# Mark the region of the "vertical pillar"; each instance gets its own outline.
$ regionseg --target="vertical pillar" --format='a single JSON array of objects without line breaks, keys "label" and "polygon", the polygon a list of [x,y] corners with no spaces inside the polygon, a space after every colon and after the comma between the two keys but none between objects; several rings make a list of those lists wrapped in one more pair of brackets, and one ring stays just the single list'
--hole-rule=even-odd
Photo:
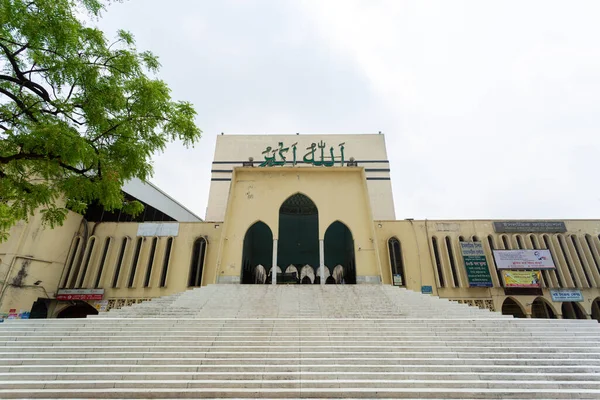
[{"label": "vertical pillar", "polygon": [[320,277],[320,284],[323,285],[325,284],[325,275],[324,271],[325,267],[324,260],[324,240],[320,238],[319,243],[319,257]]},{"label": "vertical pillar", "polygon": [[277,284],[277,244],[278,240],[277,239],[273,239],[273,243],[272,264],[272,284],[275,285]]}]

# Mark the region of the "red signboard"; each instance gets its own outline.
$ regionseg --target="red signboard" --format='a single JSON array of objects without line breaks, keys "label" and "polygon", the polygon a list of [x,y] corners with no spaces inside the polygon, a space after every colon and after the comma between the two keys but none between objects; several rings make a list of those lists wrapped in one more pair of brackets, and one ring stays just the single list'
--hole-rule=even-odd
[{"label": "red signboard", "polygon": [[103,295],[101,294],[58,294],[56,297],[57,300],[101,300],[103,299]]},{"label": "red signboard", "polygon": [[60,289],[57,294],[56,297],[57,300],[102,300],[104,293],[104,289]]}]

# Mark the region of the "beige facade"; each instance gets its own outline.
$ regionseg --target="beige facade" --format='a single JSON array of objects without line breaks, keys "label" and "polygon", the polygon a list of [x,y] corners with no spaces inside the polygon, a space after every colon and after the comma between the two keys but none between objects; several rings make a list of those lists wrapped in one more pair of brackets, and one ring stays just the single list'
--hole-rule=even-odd
[{"label": "beige facade", "polygon": [[[224,221],[233,168],[252,158],[258,165],[275,151],[276,162],[282,161],[281,155],[285,158],[286,165],[290,166],[294,163],[293,144],[296,148],[296,168],[313,166],[304,162],[304,157],[309,153],[312,143],[316,148],[315,157],[320,160],[321,150],[318,145],[323,146],[324,161],[330,161],[332,147],[336,166],[341,162],[341,147],[344,146],[344,158],[346,162],[352,158],[365,168],[367,186],[374,219],[396,219],[391,187],[389,161],[385,144],[385,136],[381,134],[358,134],[355,135],[218,135],[211,173],[211,184],[206,217],[207,221]],[[279,148],[289,149],[279,155]],[[270,147],[270,152],[264,153]]]},{"label": "beige facade", "polygon": [[[39,216],[13,227],[8,241],[0,245],[0,314],[8,314],[10,310],[29,311],[36,301],[44,301],[50,318],[81,302],[55,300],[59,289],[103,289],[109,307],[117,307],[155,297],[177,293],[195,286],[216,283],[264,283],[274,264],[283,274],[270,274],[270,283],[280,283],[292,271],[306,283],[393,284],[392,269],[400,272],[403,286],[418,292],[431,286],[432,294],[486,308],[529,316],[552,315],[559,317],[600,317],[600,220],[569,220],[563,221],[567,232],[537,232],[497,233],[491,220],[429,221],[395,220],[388,167],[375,169],[370,161],[387,162],[384,135],[267,136],[219,136],[214,163],[207,215],[212,222],[120,223],[87,221],[71,212],[64,226],[52,230],[41,226]],[[549,249],[557,270],[541,271],[541,287],[536,293],[505,288],[494,261],[492,249]],[[286,148],[297,142],[297,162],[312,144],[328,143],[323,150],[334,154],[332,166],[288,162],[262,166],[266,147],[277,148],[280,141]],[[460,247],[461,241],[482,243],[493,287],[470,287]],[[550,289],[578,289],[584,297],[582,302],[553,302]],[[340,143],[345,143],[344,165],[340,162]]]}]

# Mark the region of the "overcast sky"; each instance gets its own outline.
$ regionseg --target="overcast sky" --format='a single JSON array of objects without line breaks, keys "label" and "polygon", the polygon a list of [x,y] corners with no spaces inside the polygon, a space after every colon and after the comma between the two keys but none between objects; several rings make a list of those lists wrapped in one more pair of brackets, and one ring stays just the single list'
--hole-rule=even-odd
[{"label": "overcast sky", "polygon": [[600,11],[599,1],[422,1],[331,0],[299,1],[130,0],[110,6],[98,24],[111,38],[118,28],[133,32],[140,50],[150,50],[159,56],[162,66],[159,77],[168,83],[175,99],[193,102],[198,113],[197,122],[205,134],[193,150],[172,143],[164,153],[154,156],[155,172],[152,182],[203,218],[207,202],[215,138],[219,133],[386,133],[397,218],[599,218],[600,203],[599,163],[600,135]]}]

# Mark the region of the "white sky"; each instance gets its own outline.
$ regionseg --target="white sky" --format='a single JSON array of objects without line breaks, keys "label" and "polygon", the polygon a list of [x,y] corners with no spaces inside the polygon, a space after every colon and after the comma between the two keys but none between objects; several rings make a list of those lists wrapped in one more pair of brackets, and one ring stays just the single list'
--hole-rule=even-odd
[{"label": "white sky", "polygon": [[600,1],[463,1],[239,0],[132,0],[110,6],[99,24],[111,38],[118,28],[133,32],[140,50],[150,50],[159,56],[162,66],[159,77],[170,85],[175,99],[192,101],[198,113],[197,123],[205,134],[193,150],[172,143],[164,153],[155,155],[154,183],[203,218],[205,214],[215,140],[219,133],[386,133],[397,218],[598,218],[600,187],[598,182],[600,130]]}]

